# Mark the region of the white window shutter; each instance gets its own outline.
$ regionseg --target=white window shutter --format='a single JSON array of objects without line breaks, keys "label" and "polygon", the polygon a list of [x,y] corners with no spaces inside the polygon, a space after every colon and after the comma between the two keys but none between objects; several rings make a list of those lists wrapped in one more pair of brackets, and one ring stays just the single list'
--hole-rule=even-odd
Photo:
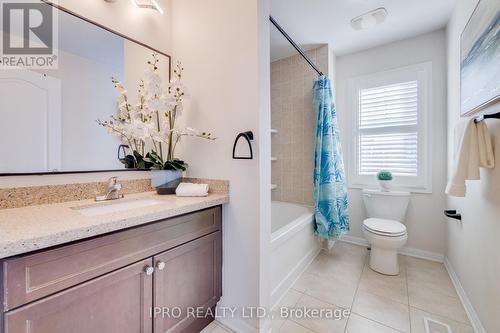
[{"label": "white window shutter", "polygon": [[359,120],[358,129],[359,137],[358,166],[360,175],[372,175],[383,169],[388,170],[399,176],[411,176],[416,177],[418,173],[418,106],[418,82],[417,80],[359,90]]}]

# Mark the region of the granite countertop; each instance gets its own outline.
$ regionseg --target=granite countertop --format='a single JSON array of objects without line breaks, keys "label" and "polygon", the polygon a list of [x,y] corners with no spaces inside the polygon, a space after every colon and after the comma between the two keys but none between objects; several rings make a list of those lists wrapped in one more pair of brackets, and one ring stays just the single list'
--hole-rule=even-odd
[{"label": "granite countertop", "polygon": [[89,217],[83,215],[75,208],[93,205],[107,205],[120,202],[118,201],[96,203],[92,200],[84,200],[0,210],[0,259],[87,238],[144,224],[228,203],[229,199],[228,194],[212,193],[205,197],[178,197],[170,195],[164,196],[157,195],[154,191],[127,195],[123,201],[132,200],[150,199],[162,202],[156,205]]}]

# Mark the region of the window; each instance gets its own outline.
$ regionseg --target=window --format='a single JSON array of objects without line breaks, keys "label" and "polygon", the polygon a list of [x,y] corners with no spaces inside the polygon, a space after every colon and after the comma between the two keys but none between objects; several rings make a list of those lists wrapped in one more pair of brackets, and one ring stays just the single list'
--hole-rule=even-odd
[{"label": "window", "polygon": [[417,176],[418,168],[417,162],[418,158],[418,81],[409,81],[390,85],[364,89],[359,90],[359,122],[358,126],[359,142],[359,154],[358,174],[363,175],[374,175],[381,169],[389,169],[395,176]]},{"label": "window", "polygon": [[390,170],[394,176],[394,187],[419,192],[431,192],[430,157],[428,156],[430,152],[429,123],[428,125],[429,114],[431,63],[427,63],[370,75],[349,80],[349,107],[350,121],[348,150],[349,154],[348,163],[349,183],[351,187],[364,187],[376,185],[376,173],[381,170]]}]

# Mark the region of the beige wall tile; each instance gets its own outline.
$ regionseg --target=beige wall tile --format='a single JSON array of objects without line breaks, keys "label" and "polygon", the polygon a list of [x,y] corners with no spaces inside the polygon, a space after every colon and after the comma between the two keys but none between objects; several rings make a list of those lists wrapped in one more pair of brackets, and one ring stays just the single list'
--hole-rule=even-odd
[{"label": "beige wall tile", "polygon": [[278,184],[278,188],[272,191],[272,200],[275,201],[283,201],[282,194],[282,189]]},{"label": "beige wall tile", "polygon": [[[298,55],[276,61],[271,64],[271,126],[280,132],[272,136],[272,155],[279,158],[281,162],[281,167],[272,167],[272,179],[281,181],[280,191],[275,191],[272,196],[273,200],[279,199],[285,201],[309,205],[313,205],[312,188],[312,180],[314,149],[314,143],[316,116],[312,106],[312,83],[318,76],[305,61]],[[305,53],[326,72],[328,64],[328,49],[325,45],[317,49],[310,50]]]}]

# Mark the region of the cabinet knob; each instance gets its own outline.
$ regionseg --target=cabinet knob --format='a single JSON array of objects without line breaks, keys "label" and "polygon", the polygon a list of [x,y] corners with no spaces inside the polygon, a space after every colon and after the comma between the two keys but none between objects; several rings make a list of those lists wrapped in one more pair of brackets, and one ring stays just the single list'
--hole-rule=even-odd
[{"label": "cabinet knob", "polygon": [[166,263],[161,261],[156,264],[157,269],[161,271],[162,270],[166,267]]},{"label": "cabinet knob", "polygon": [[144,269],[145,274],[148,276],[149,276],[153,275],[154,271],[154,268],[150,266],[146,266]]}]

